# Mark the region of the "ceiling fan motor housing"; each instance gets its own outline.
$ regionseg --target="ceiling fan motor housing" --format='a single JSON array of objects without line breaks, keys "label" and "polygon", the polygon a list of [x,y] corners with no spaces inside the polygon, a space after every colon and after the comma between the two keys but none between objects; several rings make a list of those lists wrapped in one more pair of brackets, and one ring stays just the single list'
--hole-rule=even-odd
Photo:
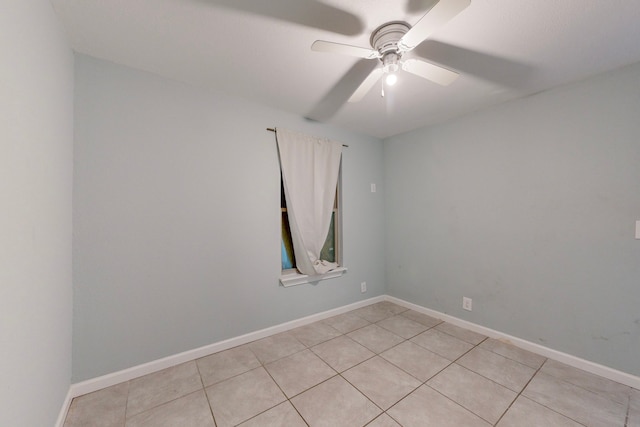
[{"label": "ceiling fan motor housing", "polygon": [[386,23],[376,29],[372,34],[370,41],[372,47],[379,52],[381,60],[383,64],[383,69],[385,73],[395,73],[399,68],[399,63],[402,53],[398,47],[398,43],[403,36],[409,31],[410,27],[407,23],[399,21],[395,21]]},{"label": "ceiling fan motor housing", "polygon": [[377,28],[372,34],[370,40],[371,46],[383,56],[390,52],[400,55],[398,43],[403,36],[408,32],[411,27],[407,23],[400,21],[391,21],[393,22],[386,23]]}]

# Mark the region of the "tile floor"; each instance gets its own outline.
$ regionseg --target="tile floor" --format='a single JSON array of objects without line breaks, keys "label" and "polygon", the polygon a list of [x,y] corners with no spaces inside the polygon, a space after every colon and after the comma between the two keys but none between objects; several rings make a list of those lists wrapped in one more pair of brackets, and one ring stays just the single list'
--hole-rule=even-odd
[{"label": "tile floor", "polygon": [[136,427],[149,426],[211,427],[328,426],[410,427],[417,426],[457,427],[490,426],[593,426],[640,427],[640,391],[585,372],[388,302],[382,302],[110,387],[73,400],[64,426]]}]

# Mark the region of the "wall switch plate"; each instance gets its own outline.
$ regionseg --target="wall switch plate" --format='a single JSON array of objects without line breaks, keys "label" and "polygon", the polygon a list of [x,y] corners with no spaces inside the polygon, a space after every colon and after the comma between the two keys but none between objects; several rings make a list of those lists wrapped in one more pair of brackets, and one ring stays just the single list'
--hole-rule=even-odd
[{"label": "wall switch plate", "polygon": [[371,189],[371,193],[375,193],[376,191],[376,185],[375,183],[371,183],[370,187]]},{"label": "wall switch plate", "polygon": [[366,282],[362,282],[361,285],[361,293],[365,293],[367,291],[367,287]]},{"label": "wall switch plate", "polygon": [[472,311],[472,299],[467,297],[463,297],[463,306],[462,304],[463,309],[468,311]]}]

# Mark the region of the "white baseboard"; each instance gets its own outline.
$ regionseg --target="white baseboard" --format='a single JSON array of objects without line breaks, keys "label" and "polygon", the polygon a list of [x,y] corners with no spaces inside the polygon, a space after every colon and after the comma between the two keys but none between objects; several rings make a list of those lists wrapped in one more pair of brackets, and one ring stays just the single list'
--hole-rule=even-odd
[{"label": "white baseboard", "polygon": [[63,427],[67,414],[71,404],[72,399],[73,399],[71,387],[70,387],[68,391],[62,406],[55,424],[55,427]]},{"label": "white baseboard", "polygon": [[452,324],[514,345],[523,349],[591,373],[640,390],[640,377],[636,376],[565,353],[519,338],[467,321],[442,313],[390,296],[385,296],[385,300],[442,320]]},{"label": "white baseboard", "polygon": [[350,311],[362,307],[385,300],[386,296],[379,296],[334,309],[315,314],[229,339],[177,354],[102,376],[71,385],[70,390],[71,398],[86,394],[152,373],[206,356],[260,339]]},{"label": "white baseboard", "polygon": [[63,406],[59,415],[56,427],[62,427],[70,405],[73,398],[174,366],[276,334],[382,301],[388,301],[487,336],[507,342],[529,351],[640,390],[640,377],[629,374],[565,353],[497,331],[387,295],[383,295],[291,321],[184,352],[71,385]]}]

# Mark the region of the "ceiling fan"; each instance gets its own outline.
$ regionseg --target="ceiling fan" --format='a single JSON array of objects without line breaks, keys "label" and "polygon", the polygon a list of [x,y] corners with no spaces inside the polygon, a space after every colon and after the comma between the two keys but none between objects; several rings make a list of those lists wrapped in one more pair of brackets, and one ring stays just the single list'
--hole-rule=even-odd
[{"label": "ceiling fan", "polygon": [[[458,77],[458,73],[415,57],[403,59],[403,55],[412,50],[424,41],[435,31],[448,22],[470,5],[471,0],[440,0],[413,26],[401,21],[393,21],[383,24],[373,31],[370,40],[372,49],[320,40],[315,41],[310,48],[314,51],[335,53],[367,59],[379,59],[382,65],[372,70],[352,94],[347,102],[356,102],[362,99],[371,89],[381,77],[385,76],[384,82],[388,85],[394,85],[397,79],[396,72],[401,69],[410,73],[444,86],[449,85]],[[381,93],[384,97],[384,85]]]}]

